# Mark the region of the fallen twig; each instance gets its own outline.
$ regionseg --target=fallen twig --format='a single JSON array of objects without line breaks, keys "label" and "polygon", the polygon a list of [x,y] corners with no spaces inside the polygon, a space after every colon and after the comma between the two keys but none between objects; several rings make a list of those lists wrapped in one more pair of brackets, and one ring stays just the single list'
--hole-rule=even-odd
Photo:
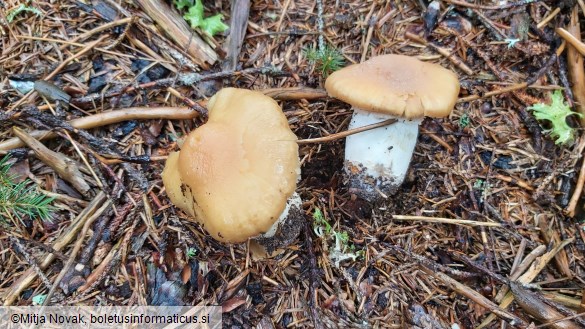
[{"label": "fallen twig", "polygon": [[422,133],[426,134],[427,135],[438,143],[446,149],[449,153],[453,153],[454,151],[453,147],[450,145],[436,134],[437,133],[432,132],[421,127],[420,129]]},{"label": "fallen twig", "polygon": [[225,43],[227,45],[226,56],[223,66],[224,69],[232,70],[236,69],[241,50],[246,33],[247,26],[249,18],[250,4],[250,0],[236,0],[231,2],[231,10],[232,16],[230,20],[230,31]]},{"label": "fallen twig", "polygon": [[[534,328],[545,328],[558,323],[561,322],[574,319],[585,316],[585,312],[584,312],[570,316],[567,316],[553,321],[547,322],[543,324],[537,326]],[[566,327],[560,327],[563,328],[568,328]]]},{"label": "fallen twig", "polygon": [[107,200],[93,215],[86,220],[75,244],[72,251],[70,252],[69,257],[67,261],[59,274],[55,280],[54,279],[53,285],[47,294],[42,306],[46,306],[49,305],[51,297],[55,290],[59,285],[64,276],[68,273],[76,258],[78,253],[81,249],[85,236],[88,232],[91,225],[106,209],[112,205],[111,201]]},{"label": "fallen twig", "polygon": [[[567,245],[573,242],[574,239],[563,240],[561,243],[555,245],[550,251],[546,253],[542,256],[537,258],[531,265],[527,272],[518,277],[517,282],[523,284],[527,284],[532,282],[538,275],[548,264],[560,250],[561,250]],[[513,295],[509,291],[504,297],[500,303],[500,307],[504,309],[508,307],[512,303],[514,299]],[[495,314],[489,314],[486,318],[476,329],[486,328],[495,318]]]},{"label": "fallen twig", "polygon": [[[546,215],[542,214],[538,215],[539,222],[540,232],[543,239],[547,245],[554,244],[558,244],[561,239],[558,232],[556,230],[549,226],[549,221]],[[561,249],[555,257],[556,266],[560,273],[569,278],[574,277],[570,268],[570,262],[567,253],[564,249]]]},{"label": "fallen twig", "polygon": [[417,216],[403,215],[392,215],[392,219],[404,221],[419,221],[435,223],[448,224],[467,226],[475,226],[498,227],[502,227],[503,225],[499,223],[495,222],[483,222],[470,220],[456,219],[443,218],[433,217]]},{"label": "fallen twig", "polygon": [[533,3],[542,1],[544,0],[521,0],[516,2],[493,6],[482,5],[474,4],[458,0],[446,0],[448,3],[459,6],[464,7],[477,9],[490,10],[501,10],[520,6],[524,6]]},{"label": "fallen twig", "polygon": [[49,149],[40,142],[18,127],[13,127],[13,133],[20,139],[30,148],[33,150],[38,158],[50,167],[61,177],[65,180],[71,183],[74,188],[79,191],[82,195],[87,196],[90,189],[82,174],[78,169],[78,165],[75,161],[60,153],[55,152]]},{"label": "fallen twig", "polygon": [[28,252],[22,242],[26,242],[24,240],[13,237],[8,238],[12,244],[12,248],[18,253],[22,254],[27,263],[31,266],[31,268],[39,277],[41,281],[42,281],[46,288],[51,289],[53,288],[53,284],[50,281],[48,277],[44,274],[35,257]]},{"label": "fallen twig", "polygon": [[[581,125],[585,125],[585,73],[583,55],[573,43],[567,48],[567,63],[569,70],[569,75],[571,80],[573,96],[576,101],[575,107],[578,113],[582,114],[580,119]],[[575,5],[571,13],[570,23],[568,27],[568,32],[578,41],[580,41],[581,30],[580,30],[578,14],[578,7]],[[581,41],[580,45],[584,47],[585,51],[585,45]]]},{"label": "fallen twig", "polygon": [[[104,277],[108,275],[110,270],[117,264],[115,263],[124,257],[123,254],[128,251],[127,246],[131,239],[137,224],[140,222],[137,217],[132,219],[132,224],[126,232],[115,232],[118,234],[124,233],[123,238],[118,241],[112,248],[107,255],[102,261],[98,267],[94,269],[92,273],[86,278],[86,282],[83,286],[79,287],[77,291],[80,295],[75,299],[81,298],[87,290],[99,284]],[[121,219],[116,218],[112,223],[120,224]],[[141,206],[137,206],[134,210],[143,208]]]},{"label": "fallen twig", "polygon": [[529,325],[526,321],[507,311],[502,307],[500,307],[476,291],[457,281],[442,272],[436,272],[423,267],[423,269],[427,274],[431,275],[440,280],[451,289],[460,294],[470,299],[499,317],[499,318],[507,320],[513,327],[519,326],[526,327]]},{"label": "fallen twig", "polygon": [[431,42],[427,41],[421,37],[411,32],[406,32],[405,37],[423,45],[428,46],[436,50],[440,54],[444,56],[465,73],[468,75],[473,75],[474,73],[472,69],[462,60],[456,56],[454,52],[448,49],[439,46]]},{"label": "fallen twig", "polygon": [[347,130],[342,132],[329,135],[324,137],[298,140],[297,143],[300,145],[315,143],[331,142],[348,136],[369,130],[381,127],[395,123],[398,120],[394,119],[388,119],[378,123],[372,124],[365,126],[353,129]]},{"label": "fallen twig", "polygon": [[[574,217],[576,212],[576,208],[581,196],[585,182],[585,158],[582,162],[577,182],[576,182],[574,191],[572,195],[568,205],[565,209],[566,216]],[[585,137],[582,137],[578,147],[578,151],[574,154],[583,154],[583,150],[585,149]]]},{"label": "fallen twig", "polygon": [[585,43],[582,42],[575,36],[570,32],[563,28],[558,28],[554,31],[558,34],[566,41],[578,51],[581,55],[585,56]]},{"label": "fallen twig", "polygon": [[213,65],[217,60],[217,55],[212,48],[195,33],[177,11],[171,9],[168,4],[162,1],[154,1],[138,0],[138,4],[150,18],[158,24],[164,33],[170,37],[177,45],[187,48],[187,51],[198,64],[205,69],[209,68],[209,65]]},{"label": "fallen twig", "polygon": [[498,95],[505,93],[514,91],[527,88],[528,86],[529,88],[528,83],[525,82],[512,85],[511,86],[496,90],[485,93],[482,95],[472,95],[458,99],[457,102],[458,103],[468,102],[481,99],[490,97]]},{"label": "fallen twig", "polygon": [[120,88],[104,92],[105,93],[96,93],[77,98],[71,99],[71,103],[81,106],[84,104],[91,104],[93,107],[93,103],[104,99],[117,96],[137,90],[145,90],[157,88],[161,89],[173,86],[192,86],[204,81],[234,77],[237,77],[246,74],[262,74],[279,76],[277,75],[290,75],[273,67],[262,67],[260,68],[250,68],[238,71],[224,71],[203,75],[196,73],[181,74],[177,77],[166,78],[141,84],[136,86],[129,86],[125,88]]},{"label": "fallen twig", "polygon": [[[105,112],[72,120],[68,123],[73,127],[79,129],[89,129],[130,120],[168,119],[182,120],[191,119],[197,117],[199,113],[190,109],[181,107],[155,107],[151,108],[141,107],[116,110]],[[0,143],[0,153],[4,153],[9,150],[26,145],[18,138],[12,138]],[[29,133],[30,136],[38,140],[50,139],[56,137],[54,133],[44,130],[37,130]]]},{"label": "fallen twig", "polygon": [[[106,197],[104,193],[100,191],[92,201],[72,222],[67,231],[62,233],[55,241],[52,248],[58,251],[60,251],[70,243],[77,237],[77,234],[87,220],[95,213],[98,208],[106,199]],[[24,291],[37,277],[37,275],[33,269],[29,269],[19,276],[21,277],[7,289],[4,296],[4,306],[9,306],[14,303],[22,291]],[[44,270],[52,263],[56,256],[52,254],[49,254],[40,262],[39,267]]]},{"label": "fallen twig", "polygon": [[474,276],[476,274],[467,272],[455,270],[449,267],[437,263],[431,260],[396,246],[384,242],[384,247],[394,250],[414,259],[426,273],[431,275],[440,280],[451,289],[464,296],[470,299],[489,310],[503,319],[506,320],[512,324],[527,326],[527,323],[522,319],[500,307],[479,293],[454,279],[441,271],[448,271],[455,275],[463,274],[466,277]]},{"label": "fallen twig", "polygon": [[260,90],[264,94],[273,98],[277,100],[296,100],[303,99],[310,100],[323,99],[329,97],[326,91],[322,89],[316,89],[305,87],[291,87],[289,88],[275,88]]},{"label": "fallen twig", "polygon": [[534,191],[534,188],[527,182],[521,179],[500,174],[496,174],[494,177],[500,180],[517,185],[529,191]]},{"label": "fallen twig", "polygon": [[[540,293],[533,292],[526,288],[520,283],[508,279],[496,273],[473,261],[464,255],[456,255],[456,258],[465,264],[497,281],[506,285],[512,293],[514,299],[521,307],[524,311],[542,322],[553,320],[567,320],[551,327],[558,329],[565,329],[582,328],[575,323],[568,321],[565,317],[574,317],[574,312],[555,302],[547,299]],[[581,320],[577,320],[579,323]],[[552,324],[554,322],[548,322]]]}]

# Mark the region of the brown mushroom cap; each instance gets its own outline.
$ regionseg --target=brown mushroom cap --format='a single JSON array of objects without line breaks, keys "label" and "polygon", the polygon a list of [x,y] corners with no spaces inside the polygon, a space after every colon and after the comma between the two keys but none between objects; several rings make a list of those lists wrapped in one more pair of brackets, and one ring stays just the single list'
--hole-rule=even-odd
[{"label": "brown mushroom cap", "polygon": [[401,55],[381,55],[359,64],[351,65],[333,73],[326,80],[325,87],[330,96],[344,101],[362,110],[387,114],[410,119],[427,116],[438,117],[444,117],[449,115],[456,102],[460,88],[458,78],[456,74],[436,64],[423,62],[413,57]]},{"label": "brown mushroom cap", "polygon": [[169,197],[174,204],[197,219],[212,236],[220,241],[237,243],[266,232],[279,217],[285,208],[287,200],[295,191],[300,165],[298,154],[297,138],[288,126],[288,122],[279,105],[272,99],[259,92],[233,88],[227,88],[220,91],[209,100],[208,107],[209,115],[208,122],[190,133],[186,138],[180,152],[169,156],[163,174],[163,181]]}]

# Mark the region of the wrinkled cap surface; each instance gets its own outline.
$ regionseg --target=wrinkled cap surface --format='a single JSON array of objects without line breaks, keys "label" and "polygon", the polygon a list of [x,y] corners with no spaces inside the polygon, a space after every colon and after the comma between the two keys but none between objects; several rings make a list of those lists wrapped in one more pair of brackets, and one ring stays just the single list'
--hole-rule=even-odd
[{"label": "wrinkled cap surface", "polygon": [[227,88],[220,91],[209,100],[208,107],[209,115],[208,122],[190,133],[185,140],[180,152],[169,156],[163,175],[163,181],[168,194],[173,203],[197,219],[212,236],[220,241],[237,243],[266,232],[279,217],[285,207],[287,199],[295,192],[300,165],[296,135],[290,130],[287,120],[280,107],[273,99],[259,92],[233,88]]},{"label": "wrinkled cap surface", "polygon": [[341,100],[363,110],[368,111],[388,114],[409,119],[420,118],[425,116],[438,117],[448,116],[456,103],[460,87],[457,75],[437,64],[423,62],[413,57],[401,55],[382,55],[370,59],[362,63],[351,65],[333,73],[326,80],[325,87],[330,96]]}]

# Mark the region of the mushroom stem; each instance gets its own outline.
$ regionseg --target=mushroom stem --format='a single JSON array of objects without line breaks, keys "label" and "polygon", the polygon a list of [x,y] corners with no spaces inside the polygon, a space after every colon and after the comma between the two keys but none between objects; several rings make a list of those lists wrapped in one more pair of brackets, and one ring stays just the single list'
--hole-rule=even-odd
[{"label": "mushroom stem", "polygon": [[423,119],[409,120],[386,114],[368,112],[355,108],[349,128],[352,129],[394,118],[398,121],[392,125],[369,130],[361,133],[348,136],[346,141],[344,170],[347,176],[350,192],[354,193],[368,201],[375,201],[394,194],[405,178],[417,140],[419,125]]},{"label": "mushroom stem", "polygon": [[291,244],[300,232],[302,216],[302,201],[298,193],[294,192],[287,201],[285,208],[278,219],[270,228],[267,232],[254,238],[256,241],[270,253],[276,249],[285,247]]}]

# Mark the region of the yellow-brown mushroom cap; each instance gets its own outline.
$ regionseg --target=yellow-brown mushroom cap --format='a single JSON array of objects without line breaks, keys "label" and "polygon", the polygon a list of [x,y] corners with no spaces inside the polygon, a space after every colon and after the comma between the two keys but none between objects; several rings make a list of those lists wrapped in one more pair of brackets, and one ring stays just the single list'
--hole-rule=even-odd
[{"label": "yellow-brown mushroom cap", "polygon": [[297,138],[289,128],[287,120],[280,107],[273,99],[259,92],[233,88],[227,88],[220,91],[209,100],[208,107],[209,115],[208,122],[190,133],[186,138],[179,154],[171,154],[163,172],[163,181],[169,197],[173,203],[197,219],[212,236],[220,241],[237,243],[267,232],[284,210],[287,200],[295,191],[300,165],[298,154]]},{"label": "yellow-brown mushroom cap", "polygon": [[325,87],[330,96],[334,97],[362,110],[387,114],[410,119],[421,118],[425,116],[440,117],[448,116],[456,103],[460,87],[457,75],[437,64],[423,62],[413,57],[401,55],[381,55],[370,59],[362,63],[348,66],[331,74],[326,80]]}]

